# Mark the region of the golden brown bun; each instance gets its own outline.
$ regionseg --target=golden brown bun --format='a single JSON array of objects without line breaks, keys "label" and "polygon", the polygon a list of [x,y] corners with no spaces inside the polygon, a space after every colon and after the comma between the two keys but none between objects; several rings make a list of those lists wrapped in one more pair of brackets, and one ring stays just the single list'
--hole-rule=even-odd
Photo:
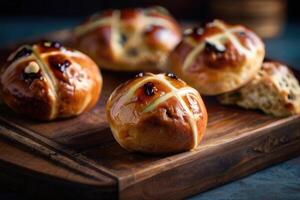
[{"label": "golden brown bun", "polygon": [[278,62],[264,62],[262,68],[256,76],[247,84],[243,87],[237,90],[220,96],[219,99],[221,103],[228,105],[238,105],[244,108],[251,109],[260,109],[266,113],[271,114],[278,117],[282,117],[296,114],[300,114],[300,87],[298,81],[290,70],[285,65]]},{"label": "golden brown bun", "polygon": [[206,24],[204,28],[189,29],[185,31],[185,36],[182,41],[170,55],[168,64],[170,69],[189,84],[197,89],[201,94],[208,95],[215,95],[234,90],[242,86],[252,79],[254,75],[258,72],[262,63],[265,53],[264,44],[257,35],[250,30],[242,26],[238,25],[235,26],[226,24],[218,19],[213,22]]},{"label": "golden brown bun", "polygon": [[207,124],[207,112],[201,97],[197,91],[178,78],[173,74],[160,74],[156,75],[149,73],[145,74],[141,73],[134,79],[130,80],[125,83],[120,85],[111,95],[106,106],[106,114],[113,134],[115,138],[121,146],[128,150],[149,153],[171,153],[189,150],[195,148],[201,140]]},{"label": "golden brown bun", "polygon": [[78,48],[93,58],[100,67],[110,70],[121,71],[156,71],[164,65],[168,55],[180,41],[182,36],[180,28],[176,21],[161,7],[153,7],[145,9],[134,9],[112,10],[108,10],[101,13],[93,15],[82,24],[75,29],[75,35]]},{"label": "golden brown bun", "polygon": [[10,55],[5,66],[2,67],[0,77],[0,90],[3,101],[14,111],[39,120],[51,120],[57,118],[64,118],[78,115],[87,110],[91,109],[96,103],[100,94],[102,86],[102,77],[97,65],[87,56],[80,52],[63,47],[58,42],[42,42],[32,45],[24,45]]}]

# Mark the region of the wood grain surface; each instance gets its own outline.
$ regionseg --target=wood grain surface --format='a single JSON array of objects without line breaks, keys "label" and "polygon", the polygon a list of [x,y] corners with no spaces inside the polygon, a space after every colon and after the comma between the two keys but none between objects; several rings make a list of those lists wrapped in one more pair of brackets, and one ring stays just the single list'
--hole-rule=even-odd
[{"label": "wood grain surface", "polygon": [[[113,198],[126,199],[179,199],[217,186],[236,179],[299,154],[300,150],[300,119],[298,115],[286,118],[276,118],[266,115],[259,111],[244,110],[237,107],[225,107],[221,105],[212,97],[204,99],[208,110],[209,118],[208,127],[202,143],[194,151],[171,155],[154,156],[128,152],[122,149],[113,138],[105,117],[105,103],[112,90],[120,83],[134,76],[132,73],[115,73],[103,71],[104,83],[103,93],[96,107],[91,111],[75,118],[50,122],[44,122],[34,121],[15,114],[4,105],[0,105],[0,166],[1,170],[0,177],[1,181],[13,186],[16,190],[43,197],[70,197],[94,199],[109,199]],[[69,30],[45,36],[72,46]],[[7,55],[10,48],[0,50],[1,61]],[[26,184],[25,189],[20,186]]]}]

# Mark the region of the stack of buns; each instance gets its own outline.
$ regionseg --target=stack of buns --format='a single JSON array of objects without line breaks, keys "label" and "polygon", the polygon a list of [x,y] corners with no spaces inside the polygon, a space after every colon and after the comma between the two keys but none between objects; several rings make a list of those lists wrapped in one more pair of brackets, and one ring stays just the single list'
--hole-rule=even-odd
[{"label": "stack of buns", "polygon": [[[202,27],[187,29],[182,33],[179,25],[166,10],[160,7],[153,7],[145,9],[137,9],[109,10],[93,15],[74,29],[75,46],[84,53],[65,47],[58,43],[46,41],[30,45],[22,46],[10,55],[5,66],[1,67],[0,80],[0,92],[1,98],[6,105],[16,112],[40,120],[50,120],[75,116],[89,110],[96,105],[99,98],[102,86],[102,78],[99,68],[114,71],[142,71],[136,77],[122,84],[113,91],[106,104],[106,116],[114,137],[121,146],[130,151],[137,151],[147,153],[171,153],[189,150],[196,148],[203,137],[207,124],[207,110],[200,95],[216,95],[221,103],[227,105],[236,105],[249,109],[260,109],[266,113],[281,117],[300,113],[300,90],[299,83],[290,69],[284,64],[274,61],[265,61],[265,46],[261,39],[252,30],[240,25],[231,25],[219,20],[215,20],[206,24]],[[169,72],[157,74],[149,73],[158,71]]]}]

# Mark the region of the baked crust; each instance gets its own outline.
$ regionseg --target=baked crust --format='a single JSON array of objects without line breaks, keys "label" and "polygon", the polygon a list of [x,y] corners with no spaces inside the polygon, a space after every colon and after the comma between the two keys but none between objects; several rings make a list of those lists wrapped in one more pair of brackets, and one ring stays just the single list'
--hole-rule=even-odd
[{"label": "baked crust", "polygon": [[74,30],[78,48],[93,58],[100,67],[105,69],[119,71],[156,71],[162,69],[169,54],[181,40],[181,29],[175,20],[169,15],[167,11],[160,7],[153,7],[145,9],[134,9],[112,10],[108,10],[98,14],[93,15],[80,25]]},{"label": "baked crust", "polygon": [[184,82],[172,74],[160,74],[156,75],[149,73],[144,74],[140,74],[134,79],[130,80],[125,83],[120,85],[111,95],[106,106],[106,115],[112,131],[115,138],[121,146],[128,150],[149,153],[174,153],[189,150],[197,147],[203,136],[207,122],[207,114],[206,109],[201,97],[197,91],[189,86]]},{"label": "baked crust", "polygon": [[52,120],[58,118],[64,118],[78,115],[85,111],[90,109],[96,104],[100,94],[102,86],[102,77],[97,65],[87,56],[80,52],[62,46],[56,42],[51,42],[46,41],[31,45],[23,45],[10,55],[5,66],[2,67],[0,77],[0,89],[2,98],[6,105],[16,112],[20,113],[39,120]]},{"label": "baked crust", "polygon": [[279,117],[289,116],[290,115],[299,114],[300,110],[300,87],[298,82],[291,70],[285,65],[281,63],[277,62],[268,62],[263,62],[262,68],[252,81],[243,87],[236,91],[231,92],[223,95],[219,97],[221,103],[228,105],[238,105],[244,108],[251,109],[259,109],[266,113]]},{"label": "baked crust", "polygon": [[207,24],[202,28],[189,29],[185,31],[184,39],[181,42],[170,55],[168,63],[169,69],[175,73],[189,84],[197,89],[201,94],[208,95],[216,95],[234,90],[242,86],[252,79],[254,75],[258,72],[262,63],[265,53],[264,44],[258,36],[250,30],[240,25],[230,25],[219,20],[215,20]]}]

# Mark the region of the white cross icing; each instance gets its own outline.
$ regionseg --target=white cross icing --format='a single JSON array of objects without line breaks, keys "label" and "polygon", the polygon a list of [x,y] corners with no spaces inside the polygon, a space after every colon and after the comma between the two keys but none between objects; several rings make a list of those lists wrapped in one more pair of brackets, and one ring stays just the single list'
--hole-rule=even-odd
[{"label": "white cross icing", "polygon": [[[119,28],[121,19],[120,18],[120,10],[114,10],[112,16],[100,18],[100,19],[81,25],[75,29],[75,33],[78,35],[82,35],[93,30],[103,26],[107,26],[111,25],[112,27],[116,29]],[[142,15],[138,16],[143,18],[141,19],[145,22],[141,25],[143,25],[143,27],[147,27],[153,25],[161,26],[166,27],[172,27],[172,25],[167,19],[156,17],[144,15]]]},{"label": "white cross icing", "polygon": [[[80,26],[75,29],[75,34],[79,36],[96,29],[105,26],[111,26],[111,42],[112,48],[117,55],[121,53],[122,49],[122,45],[118,42],[121,36],[120,32],[120,28],[122,24],[124,24],[120,18],[121,12],[120,10],[114,10],[112,14],[112,16],[100,18],[100,19],[90,22],[87,23]],[[142,22],[142,23],[138,24],[141,26],[138,30],[134,32],[132,36],[128,38],[128,42],[127,40],[126,45],[129,49],[130,48],[131,44],[135,44],[142,40],[142,34],[146,27],[155,25],[165,27],[170,27],[171,30],[173,26],[172,26],[171,22],[166,19],[157,17],[149,16],[142,14],[138,16]]]},{"label": "white cross icing", "polygon": [[[193,133],[194,143],[193,149],[194,148],[198,145],[198,130],[196,122],[200,117],[201,113],[196,115],[192,113],[188,106],[182,97],[185,96],[193,95],[196,97],[198,96],[198,92],[194,89],[190,87],[185,87],[178,89],[175,87],[165,79],[165,75],[163,74],[155,75],[150,73],[151,77],[146,77],[142,80],[136,84],[131,87],[128,91],[123,97],[124,98],[124,102],[128,102],[132,97],[138,88],[140,87],[147,82],[155,80],[160,82],[162,83],[171,90],[170,92],[163,95],[151,102],[149,104],[145,109],[144,107],[143,113],[149,112],[153,110],[159,105],[164,102],[173,97],[175,97],[186,113],[187,114],[189,123]],[[194,98],[197,100],[198,104],[200,104],[197,99],[198,98]]]},{"label": "white cross icing", "polygon": [[[73,55],[75,57],[80,57],[85,58],[85,57],[81,52],[75,51],[70,51],[64,48],[58,49],[55,51],[39,53],[38,48],[36,45],[31,46],[29,45],[24,45],[19,48],[13,53],[9,56],[8,61],[11,61],[19,51],[23,48],[31,49],[32,51],[31,55],[17,59],[8,66],[3,75],[3,76],[7,76],[7,74],[11,74],[12,71],[20,64],[24,62],[29,62],[29,64],[25,69],[25,73],[30,73],[34,71],[36,72],[40,69],[45,79],[48,84],[49,90],[49,94],[53,100],[53,104],[51,108],[51,111],[50,118],[52,118],[56,115],[57,111],[57,107],[56,105],[58,98],[57,89],[58,91],[57,80],[57,79],[48,65],[44,60],[46,57],[51,56],[55,56],[61,54],[63,54],[69,56],[68,60],[72,61],[72,64],[77,66],[76,67],[80,69],[82,67],[72,59]],[[85,102],[82,105],[81,111],[85,108],[88,102],[89,97],[87,97]],[[33,64],[32,63],[37,66],[32,66]]]},{"label": "white cross icing", "polygon": [[224,24],[220,21],[216,20],[211,23],[211,26],[213,26],[217,27],[223,31],[222,33],[219,33],[212,36],[208,37],[202,42],[193,49],[187,56],[183,64],[183,71],[185,71],[194,61],[199,53],[204,50],[205,46],[205,42],[207,41],[217,46],[223,45],[223,44],[226,40],[230,40],[237,50],[242,53],[248,57],[252,57],[254,55],[255,49],[254,51],[254,46],[250,46],[250,50],[244,47],[236,37],[233,33],[239,32],[243,32],[244,28],[240,27],[236,27],[229,29],[226,28]]}]

